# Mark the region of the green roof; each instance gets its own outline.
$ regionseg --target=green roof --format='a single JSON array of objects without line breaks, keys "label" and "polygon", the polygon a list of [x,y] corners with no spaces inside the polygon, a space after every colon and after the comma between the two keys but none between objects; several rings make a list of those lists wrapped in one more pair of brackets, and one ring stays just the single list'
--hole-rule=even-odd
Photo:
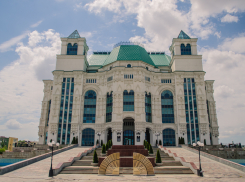
[{"label": "green roof", "polygon": [[90,66],[92,66],[96,65],[96,66],[98,65],[102,66],[105,61],[109,56],[109,54],[93,54],[89,57],[88,62]]},{"label": "green roof", "polygon": [[152,60],[156,66],[169,66],[169,65],[171,61],[171,57],[165,54],[155,55],[151,55],[153,54],[149,55]]},{"label": "green roof", "polygon": [[178,36],[178,39],[191,39],[185,32],[181,30],[181,31]]},{"label": "green roof", "polygon": [[88,60],[89,66],[104,66],[112,63],[118,61],[142,61],[155,67],[162,66],[169,66],[171,59],[172,58],[164,53],[158,54],[148,54],[144,48],[140,46],[136,45],[122,45],[113,49],[112,52],[95,52],[90,56]]},{"label": "green roof", "polygon": [[140,46],[136,45],[122,45],[113,49],[111,53],[107,59],[105,61],[103,65],[103,66],[107,65],[116,61],[142,61],[153,66],[156,66],[144,48]]},{"label": "green roof", "polygon": [[77,30],[75,30],[72,34],[67,37],[71,39],[81,38]]}]

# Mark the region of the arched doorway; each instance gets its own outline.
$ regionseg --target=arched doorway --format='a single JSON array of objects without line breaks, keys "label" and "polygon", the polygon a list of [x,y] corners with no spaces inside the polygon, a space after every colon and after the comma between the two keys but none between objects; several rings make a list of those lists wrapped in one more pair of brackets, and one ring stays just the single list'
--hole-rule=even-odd
[{"label": "arched doorway", "polygon": [[123,121],[123,145],[135,145],[134,130],[135,132],[134,119],[132,118],[125,118]]},{"label": "arched doorway", "polygon": [[108,128],[107,133],[107,142],[112,139],[112,133],[111,128]]},{"label": "arched doorway", "polygon": [[165,128],[162,132],[163,138],[163,146],[176,146],[175,137],[175,130],[168,128],[166,130]]},{"label": "arched doorway", "polygon": [[95,133],[94,129],[88,128],[86,130],[85,128],[82,132],[82,146],[94,146],[94,143]]}]

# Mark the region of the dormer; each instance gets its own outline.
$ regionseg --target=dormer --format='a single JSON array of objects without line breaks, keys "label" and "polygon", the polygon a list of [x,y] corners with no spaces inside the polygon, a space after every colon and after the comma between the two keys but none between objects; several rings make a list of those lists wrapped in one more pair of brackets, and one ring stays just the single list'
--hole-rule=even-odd
[{"label": "dormer", "polygon": [[84,37],[80,37],[80,36],[77,30],[75,30],[72,34],[65,38],[61,38],[62,44],[61,51],[61,55],[85,55],[86,57],[87,53],[88,49],[89,49],[86,43],[86,39]]}]

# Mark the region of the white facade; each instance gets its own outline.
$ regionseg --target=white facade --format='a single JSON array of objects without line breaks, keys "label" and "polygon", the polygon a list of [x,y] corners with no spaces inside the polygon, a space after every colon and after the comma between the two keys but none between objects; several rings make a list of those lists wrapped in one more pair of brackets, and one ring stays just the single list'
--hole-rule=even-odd
[{"label": "white facade", "polygon": [[[96,133],[101,133],[100,139],[106,144],[108,132],[112,132],[113,145],[123,145],[125,140],[124,131],[128,129],[134,132],[134,141],[129,141],[136,145],[142,145],[145,138],[146,132],[151,145],[155,145],[157,137],[155,134],[159,133],[158,139],[162,142],[167,141],[163,132],[166,129],[172,129],[175,134],[175,140],[174,145],[178,145],[178,137],[184,137],[186,145],[188,142],[188,133],[187,126],[191,127],[191,119],[194,109],[190,110],[190,103],[188,112],[185,101],[184,80],[193,80],[195,95],[191,97],[196,99],[197,116],[196,121],[194,115],[192,122],[199,125],[195,130],[195,137],[194,141],[189,139],[189,144],[199,140],[208,144],[219,144],[218,137],[219,136],[215,102],[213,95],[213,85],[214,81],[205,81],[204,78],[205,73],[202,66],[202,56],[197,54],[197,39],[188,39],[174,38],[170,50],[172,53],[171,59],[168,66],[155,66],[141,60],[117,60],[105,65],[90,65],[90,59],[87,59],[87,54],[88,48],[85,38],[69,38],[61,38],[62,42],[61,55],[57,55],[56,70],[52,71],[54,76],[53,80],[44,80],[44,92],[39,129],[39,143],[43,144],[48,141],[53,140],[62,143],[62,134],[64,139],[65,144],[71,143],[73,137],[78,137],[78,144],[83,146],[83,138],[85,129],[90,128],[94,130],[94,144],[100,138]],[[96,94],[96,108],[95,123],[84,123],[84,107],[85,93],[92,89]],[[163,123],[161,94],[167,90],[173,94],[173,103],[174,123]],[[65,104],[61,109],[62,85],[68,84],[67,78],[71,79],[69,83],[71,88],[72,77],[74,79],[73,102],[71,102],[71,89],[69,92],[65,90],[67,98],[72,106],[68,106],[67,114],[67,121],[64,121]],[[123,111],[123,90],[134,91],[134,111]],[[107,93],[113,93],[112,117],[111,122],[106,122],[106,109]],[[151,93],[151,112],[152,122],[146,122],[145,101],[145,93]],[[77,55],[67,55],[67,47],[68,43],[74,44],[77,43]],[[191,55],[181,55],[181,44],[191,44]],[[187,125],[187,111],[189,114],[190,125]],[[133,75],[132,79],[126,79],[124,75]],[[162,80],[171,80],[171,83],[162,83]],[[97,73],[91,73],[87,70],[97,70]],[[68,134],[68,124],[70,127],[70,138]],[[69,113],[71,113],[70,122],[68,121]],[[66,84],[62,83],[66,77]],[[111,75],[113,79],[108,81]],[[60,113],[63,107],[63,115]],[[126,125],[127,121],[132,124]],[[67,127],[64,131],[62,127]],[[130,64],[131,68],[126,67]]]}]

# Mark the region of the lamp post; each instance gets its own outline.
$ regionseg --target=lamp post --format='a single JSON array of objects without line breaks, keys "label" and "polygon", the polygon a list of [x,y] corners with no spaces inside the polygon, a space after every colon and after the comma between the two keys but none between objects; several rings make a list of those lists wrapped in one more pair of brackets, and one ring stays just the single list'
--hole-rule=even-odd
[{"label": "lamp post", "polygon": [[53,143],[49,142],[48,144],[49,148],[51,148],[52,149],[51,162],[51,166],[49,172],[49,177],[53,177],[53,171],[52,167],[53,153],[53,148],[56,146],[58,147],[59,145],[59,143],[54,144],[56,143],[53,141],[51,142]]},{"label": "lamp post", "polygon": [[[160,133],[155,133],[155,136],[157,136],[157,143],[158,143],[158,136],[160,136]],[[157,145],[157,144],[156,144],[156,145]]]},{"label": "lamp post", "polygon": [[97,134],[99,137],[99,148],[100,146],[100,139],[101,133],[97,133]]},{"label": "lamp post", "polygon": [[199,169],[197,169],[197,172],[198,176],[204,177],[203,176],[203,172],[201,166],[200,150],[200,148],[204,146],[204,144],[198,141],[196,145],[196,143],[193,143],[193,147],[194,147],[198,146],[199,150]]}]

